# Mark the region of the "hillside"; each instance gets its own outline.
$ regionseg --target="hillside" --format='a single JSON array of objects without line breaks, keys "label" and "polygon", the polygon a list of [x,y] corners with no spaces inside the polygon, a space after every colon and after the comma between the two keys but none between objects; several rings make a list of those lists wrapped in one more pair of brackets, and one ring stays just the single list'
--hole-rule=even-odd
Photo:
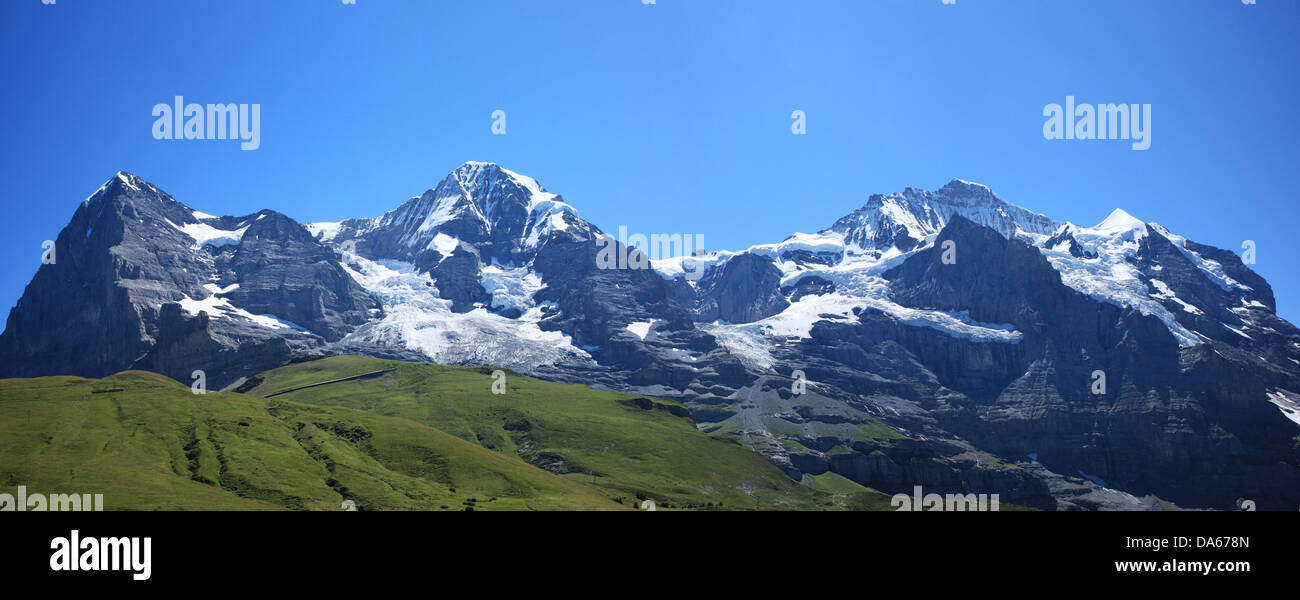
[{"label": "hillside", "polygon": [[[353,500],[360,510],[569,509],[620,509],[619,505],[592,489],[419,423],[350,409],[313,406],[285,400],[265,400],[247,395],[212,393],[194,396],[187,387],[160,375],[132,370],[100,380],[66,377],[0,381],[0,489],[10,493],[21,484],[31,493],[103,493],[105,510],[256,510],[273,509],[340,510],[345,499]],[[123,392],[92,394],[92,390],[122,388]]]},{"label": "hillside", "polygon": [[[184,385],[157,374],[132,370],[99,380],[71,377],[0,380],[0,491],[13,494],[20,484],[32,493],[103,493],[105,510],[341,510],[346,499],[361,510],[627,510],[653,499],[659,509],[888,508],[887,497],[864,488],[815,491],[788,479],[761,455],[697,431],[679,404],[508,375],[507,395],[492,395],[490,370],[397,362],[357,357],[335,357],[276,369],[250,381],[247,392],[194,394]],[[380,376],[291,392],[271,399],[260,397],[275,391],[390,368],[398,370]]]},{"label": "hillside", "polygon": [[[395,373],[292,392],[276,397],[317,405],[344,406],[436,426],[441,430],[509,456],[515,456],[559,474],[566,479],[596,487],[612,497],[651,499],[660,507],[808,508],[836,506],[837,498],[815,492],[789,479],[762,455],[725,440],[716,439],[698,431],[682,406],[675,402],[630,394],[601,391],[574,384],[553,383],[511,373],[507,374],[505,394],[492,394],[493,368],[443,366],[351,356],[339,356],[293,364],[264,373],[241,388],[251,395],[262,396],[301,386],[395,367]],[[872,491],[866,493],[886,508],[888,498]]]}]

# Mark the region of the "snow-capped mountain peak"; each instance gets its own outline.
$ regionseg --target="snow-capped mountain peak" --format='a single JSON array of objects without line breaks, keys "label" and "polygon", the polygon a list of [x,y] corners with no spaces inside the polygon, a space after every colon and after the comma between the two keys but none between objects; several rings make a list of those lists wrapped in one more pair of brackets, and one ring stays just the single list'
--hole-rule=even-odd
[{"label": "snow-capped mountain peak", "polygon": [[[470,161],[457,168],[435,188],[414,202],[413,211],[425,211],[420,225],[408,235],[408,240],[415,243],[422,242],[425,235],[448,229],[465,229],[454,222],[459,220],[481,229],[484,234],[499,232],[510,238],[530,241],[534,246],[543,232],[566,227],[562,213],[569,213],[576,217],[577,212],[558,195],[548,192],[534,179],[503,168],[494,163]],[[446,233],[457,235],[455,231]]]},{"label": "snow-capped mountain peak", "polygon": [[1102,222],[1091,228],[1096,231],[1103,233],[1116,234],[1120,234],[1131,231],[1135,232],[1139,232],[1138,237],[1145,234],[1146,230],[1146,223],[1120,208],[1115,208]]},{"label": "snow-capped mountain peak", "polygon": [[107,180],[94,192],[85,198],[81,205],[87,205],[98,199],[112,196],[111,190],[119,186],[125,190],[141,193],[151,193],[165,196],[165,194],[148,182],[133,174],[123,171],[119,171]]},{"label": "snow-capped mountain peak", "polygon": [[594,228],[578,217],[576,210],[558,195],[547,191],[537,180],[489,162],[468,161],[453,170],[434,187],[378,218],[348,220],[336,223],[314,223],[307,226],[318,240],[334,244],[362,243],[372,246],[378,253],[396,259],[412,261],[423,251],[454,250],[461,241],[474,245],[489,243],[496,257],[504,263],[514,261],[515,255],[537,247],[557,232],[568,231],[575,234],[589,234]]},{"label": "snow-capped mountain peak", "polygon": [[453,180],[459,189],[460,199],[467,200],[470,205],[491,224],[503,216],[503,211],[519,206],[528,212],[560,210],[576,213],[574,209],[562,200],[559,195],[546,191],[537,180],[488,162],[468,161],[452,172],[444,181]]},{"label": "snow-capped mountain peak", "polygon": [[840,219],[824,231],[844,234],[846,242],[862,248],[884,252],[893,247],[905,252],[940,231],[955,214],[979,224],[989,227],[1010,239],[1022,232],[1049,236],[1060,224],[1043,215],[1029,211],[999,198],[985,185],[955,179],[934,192],[907,187],[902,193],[872,195],[865,205]]}]

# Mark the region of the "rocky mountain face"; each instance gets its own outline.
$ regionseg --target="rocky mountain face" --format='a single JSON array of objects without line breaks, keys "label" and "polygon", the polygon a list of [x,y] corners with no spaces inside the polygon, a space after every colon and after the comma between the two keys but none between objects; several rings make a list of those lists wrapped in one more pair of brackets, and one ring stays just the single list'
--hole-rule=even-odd
[{"label": "rocky mountain face", "polygon": [[[956,180],[938,190],[875,196],[825,230],[747,249],[649,260],[645,248],[627,248],[578,216],[577,210],[530,178],[489,163],[471,162],[382,217],[303,225],[270,210],[243,217],[216,217],[195,211],[134,175],[118,174],[81,204],[56,242],[56,263],[41,266],[0,334],[0,376],[70,374],[97,377],[129,368],[154,370],[186,382],[199,369],[217,389],[303,354],[352,353],[459,364],[491,364],[547,378],[679,399],[701,429],[761,451],[796,480],[830,471],[881,491],[999,493],[1003,502],[1055,509],[1234,508],[1246,498],[1262,509],[1300,507],[1300,331],[1274,314],[1272,289],[1234,254],[1191,241],[1118,210],[1094,228],[1059,222],[1005,202],[984,186]],[[612,269],[601,253],[612,251],[621,258]]]},{"label": "rocky mountain face", "polygon": [[267,365],[343,337],[350,329],[372,317],[379,304],[345,272],[333,251],[323,246],[295,221],[270,210],[243,217],[215,217],[194,211],[136,176],[119,173],[83,202],[56,241],[54,263],[42,265],[11,314],[0,343],[6,377],[70,374],[99,378],[125,369],[150,369],[189,383],[193,370],[204,369],[209,384],[259,372]]}]

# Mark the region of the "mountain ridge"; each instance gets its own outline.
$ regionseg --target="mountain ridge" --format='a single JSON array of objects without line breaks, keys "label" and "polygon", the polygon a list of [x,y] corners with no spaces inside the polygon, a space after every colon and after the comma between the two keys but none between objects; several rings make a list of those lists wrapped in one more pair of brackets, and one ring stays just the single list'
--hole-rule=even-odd
[{"label": "mountain ridge", "polygon": [[[286,362],[291,356],[339,353],[462,364],[491,364],[546,378],[676,399],[688,406],[699,428],[764,453],[796,480],[831,473],[886,492],[929,481],[955,491],[994,487],[1011,501],[1042,508],[1118,508],[1149,494],[1187,506],[1230,507],[1233,494],[1272,495],[1261,503],[1300,501],[1293,414],[1300,404],[1300,331],[1275,314],[1271,288],[1233,253],[1201,245],[1118,209],[1093,228],[1062,223],[1005,201],[984,185],[954,179],[938,190],[879,194],[817,234],[796,233],[778,243],[651,260],[649,269],[606,269],[596,259],[603,232],[535,180],[491,163],[467,162],[429,190],[379,217],[303,225],[272,210],[224,218],[197,212],[136,176],[120,172],[84,201],[57,241],[60,262],[37,271],[0,337],[3,376],[63,374],[102,376],[128,368],[147,368],[183,381],[198,369],[218,388]],[[1222,472],[1208,490],[1189,489],[1193,463]],[[1115,396],[1089,393],[1096,372],[1106,374]],[[797,371],[806,375],[808,393],[791,394]],[[696,280],[683,276],[687,260],[703,275]],[[861,429],[895,433],[863,440]]]}]

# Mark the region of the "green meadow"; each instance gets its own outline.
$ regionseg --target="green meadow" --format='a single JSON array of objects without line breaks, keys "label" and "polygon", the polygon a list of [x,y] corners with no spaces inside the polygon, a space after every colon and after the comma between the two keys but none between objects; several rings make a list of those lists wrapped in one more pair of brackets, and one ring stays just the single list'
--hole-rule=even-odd
[{"label": "green meadow", "polygon": [[[0,380],[0,492],[11,493],[21,484],[31,493],[102,493],[107,510],[342,510],[346,500],[362,510],[633,510],[652,499],[658,510],[780,510],[888,508],[889,497],[841,478],[821,476],[807,486],[789,479],[761,454],[698,430],[683,406],[668,400],[549,382],[507,372],[503,394],[493,394],[493,368],[447,366],[350,356],[337,356],[292,364],[255,376],[232,392],[194,395],[186,385],[157,374],[129,371],[99,380],[70,377]],[[371,377],[268,396],[292,388],[387,369],[396,371]]]}]

